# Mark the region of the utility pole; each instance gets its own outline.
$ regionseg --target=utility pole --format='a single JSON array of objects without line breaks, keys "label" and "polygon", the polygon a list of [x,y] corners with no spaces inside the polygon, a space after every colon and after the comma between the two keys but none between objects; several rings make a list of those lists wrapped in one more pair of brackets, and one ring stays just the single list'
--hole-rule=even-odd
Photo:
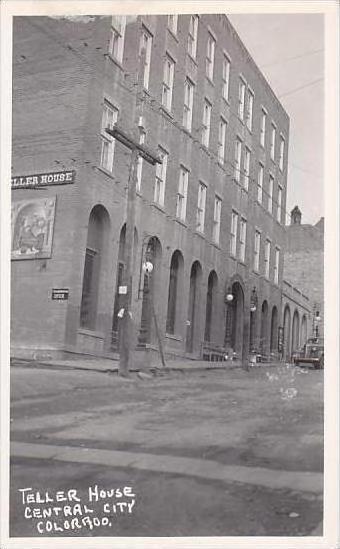
[{"label": "utility pole", "polygon": [[[123,285],[119,288],[119,292],[122,297],[122,304],[123,312],[121,321],[120,340],[120,350],[119,375],[123,377],[127,377],[129,373],[130,352],[131,346],[132,318],[131,307],[132,297],[133,267],[134,241],[135,215],[136,181],[136,171],[138,158],[141,156],[148,162],[153,165],[161,162],[157,156],[145,146],[139,143],[139,136],[131,136],[116,124],[113,128],[106,128],[106,132],[115,138],[131,150],[131,155],[128,181],[127,204],[126,232],[125,235],[125,268],[123,272]],[[143,79],[145,62],[145,49],[142,49],[139,57],[138,76],[135,110],[135,118],[138,120],[142,110]]]}]

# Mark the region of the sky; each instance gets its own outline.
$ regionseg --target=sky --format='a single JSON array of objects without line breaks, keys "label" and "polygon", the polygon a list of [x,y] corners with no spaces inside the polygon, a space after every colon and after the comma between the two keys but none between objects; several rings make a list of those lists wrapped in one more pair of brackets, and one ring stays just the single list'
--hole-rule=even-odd
[{"label": "sky", "polygon": [[263,73],[290,117],[290,129],[288,159],[288,187],[286,208],[288,212],[297,204],[302,212],[302,223],[316,223],[324,213],[323,181],[324,143],[324,28],[323,14],[261,14],[227,15],[254,60]]}]

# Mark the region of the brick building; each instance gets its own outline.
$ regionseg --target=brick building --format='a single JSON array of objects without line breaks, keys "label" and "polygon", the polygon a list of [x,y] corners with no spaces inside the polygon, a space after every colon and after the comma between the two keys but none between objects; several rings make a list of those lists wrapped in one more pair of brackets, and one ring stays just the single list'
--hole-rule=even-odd
[{"label": "brick building", "polygon": [[312,317],[308,337],[317,336],[323,337],[324,331],[324,220],[323,216],[315,225],[301,223],[302,217],[301,211],[296,205],[291,214],[291,223],[286,229],[286,248],[284,264],[284,277],[303,290],[305,294],[309,297],[312,314]]},{"label": "brick building", "polygon": [[[14,17],[13,56],[12,328],[11,343],[14,354],[27,354],[39,349],[53,353],[76,352],[110,356],[116,349],[119,335],[119,288],[125,261],[126,188],[131,152],[104,131],[116,122],[128,132],[135,132],[139,122],[139,139],[163,159],[156,168],[139,158],[137,169],[135,241],[132,314],[137,348],[155,348],[155,331],[152,316],[152,303],[167,354],[200,357],[203,348],[228,349],[244,360],[251,349],[258,349],[264,354],[277,353],[279,320],[282,316],[282,283],[289,118],[225,15],[172,15],[165,16],[57,18],[41,17]],[[145,50],[141,107],[136,112],[136,86],[140,48]],[[146,258],[154,264],[152,275],[144,275],[141,267]]]}]

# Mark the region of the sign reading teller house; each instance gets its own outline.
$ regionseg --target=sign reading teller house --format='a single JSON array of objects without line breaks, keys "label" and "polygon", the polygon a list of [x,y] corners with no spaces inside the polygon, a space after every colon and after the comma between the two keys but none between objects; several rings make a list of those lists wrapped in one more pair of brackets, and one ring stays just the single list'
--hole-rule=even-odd
[{"label": "sign reading teller house", "polygon": [[48,186],[53,185],[60,185],[73,184],[75,181],[75,170],[68,171],[50,172],[43,173],[24,176],[16,176],[11,179],[11,189],[20,189],[27,188]]}]

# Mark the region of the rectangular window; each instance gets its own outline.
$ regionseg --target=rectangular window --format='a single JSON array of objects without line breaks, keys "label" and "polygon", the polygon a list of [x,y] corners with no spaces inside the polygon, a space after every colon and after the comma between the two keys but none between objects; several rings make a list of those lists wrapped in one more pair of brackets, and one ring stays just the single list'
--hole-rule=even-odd
[{"label": "rectangular window", "polygon": [[246,233],[247,223],[245,219],[241,217],[240,224],[239,239],[240,243],[239,248],[239,260],[243,262],[245,261],[246,238]]},{"label": "rectangular window", "polygon": [[144,69],[143,78],[143,85],[145,89],[148,89],[149,81],[150,70],[151,54],[152,40],[152,36],[148,32],[143,26],[140,42],[140,50],[145,49]]},{"label": "rectangular window", "polygon": [[264,267],[264,271],[265,277],[269,279],[270,267],[270,258],[271,248],[271,244],[269,240],[266,240],[265,244],[265,248]]},{"label": "rectangular window", "polygon": [[[143,158],[139,155],[138,157],[136,169],[136,190],[139,191],[141,190],[142,170],[143,166]],[[145,141],[145,137],[146,135],[145,131],[141,131],[140,134],[139,143],[144,145]]]},{"label": "rectangular window", "polygon": [[267,115],[265,110],[263,108],[262,110],[261,117],[260,136],[260,143],[262,147],[265,147],[265,141],[266,125],[266,121]]},{"label": "rectangular window", "polygon": [[191,15],[189,24],[188,43],[188,52],[194,60],[196,57],[197,45],[198,23],[198,16],[196,15]]},{"label": "rectangular window", "polygon": [[242,144],[241,140],[237,137],[235,144],[235,158],[234,173],[234,177],[237,182],[241,181],[240,180],[241,162]]},{"label": "rectangular window", "polygon": [[221,209],[222,201],[219,197],[215,196],[214,208],[213,229],[213,241],[217,244],[219,244],[220,235],[221,213]]},{"label": "rectangular window", "polygon": [[275,151],[276,133],[276,128],[274,124],[272,124],[271,127],[271,134],[270,151],[270,155],[272,160],[275,160]]},{"label": "rectangular window", "polygon": [[245,148],[244,161],[243,171],[244,183],[244,187],[247,191],[249,187],[250,163],[251,153],[251,152],[249,148],[247,147]]},{"label": "rectangular window", "polygon": [[202,144],[206,146],[207,147],[209,147],[210,130],[211,112],[212,105],[206,100],[204,102],[203,112],[202,133]]},{"label": "rectangular window", "polygon": [[105,101],[104,103],[102,119],[101,136],[102,145],[101,148],[101,160],[100,165],[106,170],[112,172],[113,168],[113,159],[114,155],[115,139],[107,133],[105,131],[106,128],[112,128],[117,121],[118,115],[118,110],[107,102]]},{"label": "rectangular window", "polygon": [[192,125],[193,102],[193,98],[194,86],[192,82],[188,79],[186,79],[184,89],[184,101],[183,122],[183,126],[189,131],[191,131]]},{"label": "rectangular window", "polygon": [[124,40],[126,21],[126,16],[112,16],[112,23],[110,40],[109,45],[109,51],[112,56],[121,64],[123,58]]},{"label": "rectangular window", "polygon": [[272,176],[270,174],[269,178],[268,195],[268,199],[267,206],[268,212],[272,213],[273,207],[273,196],[274,180]]},{"label": "rectangular window", "polygon": [[280,185],[278,188],[277,208],[277,220],[280,224],[281,223],[282,211],[282,188]]},{"label": "rectangular window", "polygon": [[252,130],[253,116],[254,95],[250,89],[248,89],[247,109],[247,115],[246,122],[247,126],[250,131]]},{"label": "rectangular window", "polygon": [[257,199],[260,204],[262,204],[263,194],[263,186],[264,170],[264,166],[261,164],[259,164],[258,178],[257,193]]},{"label": "rectangular window", "polygon": [[229,97],[229,91],[230,71],[230,60],[224,55],[223,59],[222,72],[222,95],[225,100],[228,101]]},{"label": "rectangular window", "polygon": [[215,44],[215,40],[211,34],[209,32],[208,37],[207,45],[206,60],[206,76],[211,80],[213,80],[214,66]]},{"label": "rectangular window", "polygon": [[236,256],[237,246],[237,231],[238,219],[238,215],[236,212],[232,211],[231,220],[231,225],[230,246],[230,254],[234,256]]},{"label": "rectangular window", "polygon": [[176,212],[176,217],[185,222],[186,216],[187,195],[188,189],[188,179],[189,171],[182,167],[180,167],[179,182],[177,197]]},{"label": "rectangular window", "polygon": [[238,114],[240,119],[244,121],[245,109],[245,98],[246,84],[241,77],[239,84],[239,96],[238,100],[239,100]]},{"label": "rectangular window", "polygon": [[222,164],[224,164],[225,155],[226,133],[227,125],[226,121],[222,118],[221,117],[219,125],[218,140],[218,161]]},{"label": "rectangular window", "polygon": [[165,61],[164,60],[163,79],[162,99],[162,103],[167,109],[167,110],[171,111],[172,99],[173,84],[174,76],[174,68],[175,64],[173,60],[167,55]]},{"label": "rectangular window", "polygon": [[156,175],[154,191],[154,202],[164,207],[165,188],[166,176],[167,167],[168,153],[160,148],[159,151],[159,155],[162,160],[161,164],[156,163]]},{"label": "rectangular window", "polygon": [[197,211],[196,222],[196,227],[198,231],[203,232],[204,232],[205,213],[206,197],[206,187],[203,183],[199,182],[198,193]]},{"label": "rectangular window", "polygon": [[177,33],[178,19],[178,15],[176,14],[171,14],[173,15],[168,15],[168,26],[171,31],[176,35]]},{"label": "rectangular window", "polygon": [[254,247],[254,263],[253,267],[256,272],[259,272],[260,253],[261,241],[261,234],[260,232],[256,230],[255,232]]},{"label": "rectangular window", "polygon": [[278,284],[279,280],[279,265],[280,255],[280,251],[277,247],[275,250],[275,254],[274,273],[274,283],[277,284]]},{"label": "rectangular window", "polygon": [[284,165],[285,144],[285,140],[283,136],[281,136],[280,138],[280,142],[279,161],[279,167],[281,171],[283,171]]}]

